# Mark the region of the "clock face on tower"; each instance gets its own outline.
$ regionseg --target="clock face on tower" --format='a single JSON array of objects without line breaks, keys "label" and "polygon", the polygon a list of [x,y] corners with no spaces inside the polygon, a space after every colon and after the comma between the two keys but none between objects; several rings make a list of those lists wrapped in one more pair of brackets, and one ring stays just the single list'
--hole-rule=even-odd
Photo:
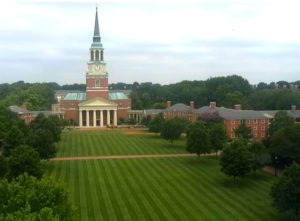
[{"label": "clock face on tower", "polygon": [[100,65],[95,65],[95,70],[100,70]]}]

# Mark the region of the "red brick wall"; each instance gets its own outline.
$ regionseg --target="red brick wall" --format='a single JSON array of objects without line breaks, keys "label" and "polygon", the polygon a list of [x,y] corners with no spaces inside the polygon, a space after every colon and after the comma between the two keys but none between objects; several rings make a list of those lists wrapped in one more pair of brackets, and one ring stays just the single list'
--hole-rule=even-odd
[{"label": "red brick wall", "polygon": [[88,100],[91,99],[98,97],[105,98],[103,99],[108,99],[108,94],[109,94],[108,90],[106,91],[87,91],[87,98]]},{"label": "red brick wall", "polygon": [[60,103],[60,109],[65,112],[65,119],[71,120],[71,119],[78,124],[79,120],[79,109],[78,104],[82,101],[74,101],[66,100],[62,100]]},{"label": "red brick wall", "polygon": [[123,118],[124,119],[128,119],[128,109],[118,109],[117,112],[118,119]]},{"label": "red brick wall", "polygon": [[[249,120],[249,124],[247,120],[246,121],[247,125],[252,128],[252,131],[253,135],[255,139],[263,140],[264,139],[268,136],[269,124],[269,120],[267,119],[257,119],[255,124],[255,120]],[[225,124],[227,131],[228,135],[230,138],[234,138],[234,128],[238,128],[242,121],[238,120],[233,121],[229,120],[225,120]],[[256,136],[254,136],[255,135],[256,133]],[[255,129],[256,127],[256,131]]]}]

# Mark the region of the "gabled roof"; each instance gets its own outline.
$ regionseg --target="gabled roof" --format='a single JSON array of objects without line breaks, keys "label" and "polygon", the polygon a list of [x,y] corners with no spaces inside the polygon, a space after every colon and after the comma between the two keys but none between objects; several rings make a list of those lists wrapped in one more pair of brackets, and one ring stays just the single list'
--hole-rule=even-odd
[{"label": "gabled roof", "polygon": [[96,106],[94,107],[101,106],[111,106],[115,107],[119,106],[115,103],[109,100],[103,98],[97,97],[86,101],[80,102],[78,106],[81,107],[87,107],[85,106],[91,107]]},{"label": "gabled roof", "polygon": [[191,107],[186,105],[182,103],[178,103],[173,105],[172,106],[165,109],[164,112],[191,112],[192,108],[191,110]]}]

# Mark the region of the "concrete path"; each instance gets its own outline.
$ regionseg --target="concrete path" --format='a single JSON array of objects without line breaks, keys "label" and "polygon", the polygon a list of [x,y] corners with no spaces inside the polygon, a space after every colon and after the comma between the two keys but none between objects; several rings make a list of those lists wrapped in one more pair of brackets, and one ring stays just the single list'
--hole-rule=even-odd
[{"label": "concrete path", "polygon": [[[84,156],[66,157],[59,157],[50,159],[50,161],[71,161],[88,160],[92,160],[115,159],[127,159],[146,158],[163,158],[182,157],[196,157],[196,155],[194,154],[157,154],[155,155],[119,155],[101,156]],[[214,154],[204,154],[200,156],[216,156],[216,154],[212,153]]]}]

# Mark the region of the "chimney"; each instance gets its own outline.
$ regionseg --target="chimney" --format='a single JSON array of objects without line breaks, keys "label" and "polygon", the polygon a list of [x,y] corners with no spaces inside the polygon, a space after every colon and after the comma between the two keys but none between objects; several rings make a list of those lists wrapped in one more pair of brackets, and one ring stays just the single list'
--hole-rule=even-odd
[{"label": "chimney", "polygon": [[210,102],[210,107],[211,109],[215,109],[216,107],[216,102]]},{"label": "chimney", "polygon": [[234,107],[235,110],[241,110],[242,108],[243,107],[239,104],[235,104]]},{"label": "chimney", "polygon": [[190,101],[190,106],[191,110],[194,110],[194,101]]},{"label": "chimney", "polygon": [[295,113],[297,109],[296,110],[296,105],[292,105],[291,108],[292,112],[294,112]]},{"label": "chimney", "polygon": [[23,103],[21,106],[21,108],[27,110],[27,103]]},{"label": "chimney", "polygon": [[167,101],[167,108],[171,107],[171,101]]}]

